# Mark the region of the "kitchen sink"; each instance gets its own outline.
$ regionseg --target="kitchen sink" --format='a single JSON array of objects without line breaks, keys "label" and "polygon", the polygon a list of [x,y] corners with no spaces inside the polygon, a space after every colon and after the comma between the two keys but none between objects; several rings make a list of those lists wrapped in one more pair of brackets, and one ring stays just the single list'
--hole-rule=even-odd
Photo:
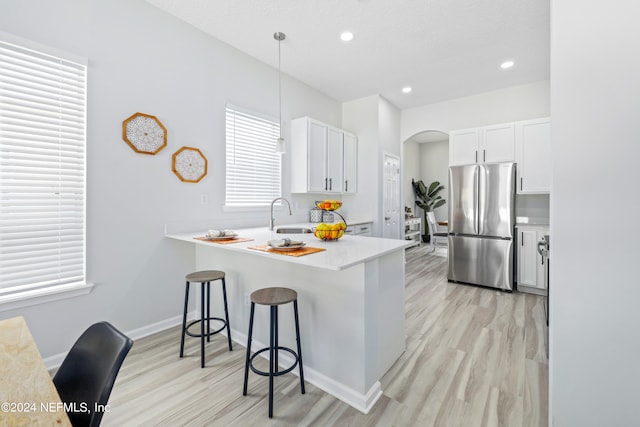
[{"label": "kitchen sink", "polygon": [[312,233],[312,230],[308,228],[296,227],[281,227],[276,229],[276,233],[283,234],[299,234]]}]

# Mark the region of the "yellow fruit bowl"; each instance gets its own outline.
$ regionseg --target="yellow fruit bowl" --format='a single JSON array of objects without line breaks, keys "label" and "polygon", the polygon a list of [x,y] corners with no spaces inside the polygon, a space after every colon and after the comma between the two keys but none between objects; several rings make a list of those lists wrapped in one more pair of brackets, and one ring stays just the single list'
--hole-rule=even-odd
[{"label": "yellow fruit bowl", "polygon": [[320,209],[331,211],[336,210],[340,208],[342,204],[343,203],[337,200],[324,200],[326,201],[319,202],[315,205]]},{"label": "yellow fruit bowl", "polygon": [[325,241],[335,241],[339,239],[343,236],[346,229],[346,224],[343,222],[335,224],[331,224],[331,225],[323,223],[319,224],[314,232],[314,236],[319,239]]}]

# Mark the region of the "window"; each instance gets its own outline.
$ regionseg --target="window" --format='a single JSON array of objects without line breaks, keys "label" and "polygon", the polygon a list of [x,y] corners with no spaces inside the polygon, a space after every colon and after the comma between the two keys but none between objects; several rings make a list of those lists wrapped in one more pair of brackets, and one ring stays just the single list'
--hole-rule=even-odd
[{"label": "window", "polygon": [[244,207],[268,205],[273,199],[281,196],[281,156],[275,152],[276,141],[279,136],[279,125],[278,121],[246,111],[234,106],[227,105],[226,110],[226,189],[225,206]]},{"label": "window", "polygon": [[16,297],[28,297],[51,294],[85,286],[85,156],[86,65],[11,43],[6,36],[0,33],[0,302],[16,301]]}]

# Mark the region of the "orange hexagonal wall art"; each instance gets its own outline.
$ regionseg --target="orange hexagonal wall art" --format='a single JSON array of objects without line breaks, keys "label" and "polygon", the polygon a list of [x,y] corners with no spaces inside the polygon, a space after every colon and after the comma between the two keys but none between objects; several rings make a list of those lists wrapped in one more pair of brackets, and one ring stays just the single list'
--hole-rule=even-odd
[{"label": "orange hexagonal wall art", "polygon": [[154,155],[163,149],[167,144],[167,131],[163,124],[154,116],[138,112],[123,121],[123,139],[134,151],[138,153]]},{"label": "orange hexagonal wall art", "polygon": [[201,153],[199,149],[190,147],[183,146],[172,155],[172,170],[180,180],[184,182],[197,183],[207,174],[207,158]]}]

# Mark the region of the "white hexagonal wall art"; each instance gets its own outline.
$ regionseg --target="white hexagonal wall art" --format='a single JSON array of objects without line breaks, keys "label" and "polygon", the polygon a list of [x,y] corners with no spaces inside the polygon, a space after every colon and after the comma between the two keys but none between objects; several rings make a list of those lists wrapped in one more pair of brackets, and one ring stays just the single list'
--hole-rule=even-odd
[{"label": "white hexagonal wall art", "polygon": [[180,180],[184,182],[197,183],[207,174],[207,158],[201,153],[199,149],[184,146],[172,155],[172,170]]},{"label": "white hexagonal wall art", "polygon": [[163,124],[154,116],[142,113],[136,113],[123,121],[123,139],[135,152],[153,155],[162,150],[167,144],[167,131]]}]

